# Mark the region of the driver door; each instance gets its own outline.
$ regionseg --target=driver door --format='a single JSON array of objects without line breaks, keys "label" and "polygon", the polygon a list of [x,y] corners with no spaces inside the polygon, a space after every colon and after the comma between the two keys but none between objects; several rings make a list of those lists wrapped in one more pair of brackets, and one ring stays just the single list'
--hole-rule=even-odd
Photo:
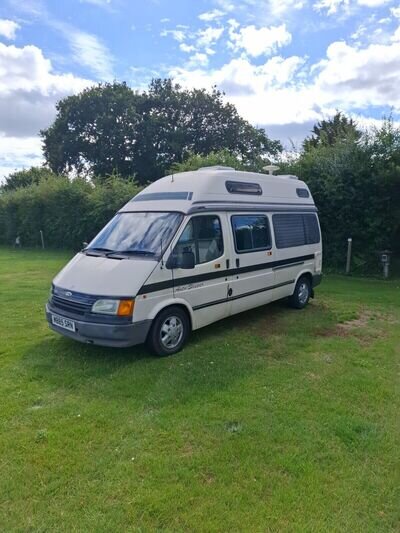
[{"label": "driver door", "polygon": [[195,267],[190,269],[173,268],[174,296],[187,302],[193,310],[194,322],[193,326],[196,329],[223,318],[230,314],[230,304],[228,300],[229,279],[228,272],[230,255],[229,254],[229,240],[227,236],[227,219],[225,214],[205,214],[191,217],[182,232],[172,252],[176,258],[177,264],[181,264],[183,253],[188,252],[194,253]]}]

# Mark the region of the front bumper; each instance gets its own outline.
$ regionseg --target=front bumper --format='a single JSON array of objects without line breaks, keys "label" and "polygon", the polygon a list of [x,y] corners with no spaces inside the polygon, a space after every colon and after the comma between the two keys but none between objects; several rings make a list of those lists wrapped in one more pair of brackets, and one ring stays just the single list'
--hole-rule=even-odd
[{"label": "front bumper", "polygon": [[81,342],[112,347],[127,347],[136,345],[145,342],[151,325],[151,320],[147,320],[139,322],[126,324],[112,324],[87,322],[71,318],[75,324],[76,331],[74,332],[59,327],[53,324],[51,318],[52,313],[63,317],[63,314],[56,310],[52,311],[48,304],[46,304],[46,317],[51,329],[60,334]]}]

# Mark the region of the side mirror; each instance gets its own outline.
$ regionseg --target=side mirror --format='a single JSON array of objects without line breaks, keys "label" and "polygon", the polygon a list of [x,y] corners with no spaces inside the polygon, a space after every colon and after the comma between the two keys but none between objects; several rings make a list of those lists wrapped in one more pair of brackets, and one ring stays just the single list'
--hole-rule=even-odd
[{"label": "side mirror", "polygon": [[193,252],[191,251],[184,251],[182,255],[181,264],[178,266],[183,269],[193,269],[195,266],[195,257]]}]

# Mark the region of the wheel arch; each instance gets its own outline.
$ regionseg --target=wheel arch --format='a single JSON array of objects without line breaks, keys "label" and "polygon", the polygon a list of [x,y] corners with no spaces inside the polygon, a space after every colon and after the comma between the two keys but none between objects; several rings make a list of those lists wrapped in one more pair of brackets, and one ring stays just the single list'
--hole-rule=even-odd
[{"label": "wheel arch", "polygon": [[192,332],[193,328],[193,310],[185,300],[181,299],[168,299],[168,300],[161,302],[154,308],[150,318],[153,322],[160,313],[166,309],[170,307],[179,307],[183,309],[187,314],[189,319],[190,329]]},{"label": "wheel arch", "polygon": [[313,284],[313,274],[311,270],[309,269],[303,269],[297,276],[294,284],[293,293],[294,294],[295,289],[298,282],[302,277],[306,277],[310,283],[311,295],[312,299],[314,296],[314,291],[312,286]]}]

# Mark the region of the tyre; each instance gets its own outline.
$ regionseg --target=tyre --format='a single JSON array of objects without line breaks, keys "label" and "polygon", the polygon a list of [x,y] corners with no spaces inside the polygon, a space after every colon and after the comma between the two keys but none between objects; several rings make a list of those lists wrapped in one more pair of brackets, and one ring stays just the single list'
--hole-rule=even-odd
[{"label": "tyre", "polygon": [[301,309],[305,307],[308,303],[311,296],[312,289],[311,287],[311,283],[308,277],[304,276],[297,281],[294,291],[292,295],[289,299],[289,304],[293,307],[297,309]]},{"label": "tyre", "polygon": [[190,322],[187,313],[180,307],[172,306],[160,312],[154,320],[147,339],[147,345],[151,352],[159,356],[166,356],[174,354],[180,351],[186,342],[190,332]]}]

